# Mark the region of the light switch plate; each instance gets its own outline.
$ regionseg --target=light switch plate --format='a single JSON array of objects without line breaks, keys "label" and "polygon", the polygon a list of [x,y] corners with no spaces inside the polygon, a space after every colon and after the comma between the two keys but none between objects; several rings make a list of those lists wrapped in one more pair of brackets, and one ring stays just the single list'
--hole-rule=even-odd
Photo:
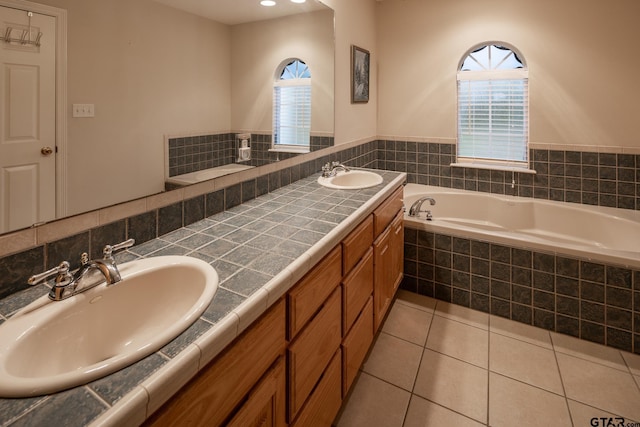
[{"label": "light switch plate", "polygon": [[88,117],[95,117],[95,104],[73,104],[73,118]]}]

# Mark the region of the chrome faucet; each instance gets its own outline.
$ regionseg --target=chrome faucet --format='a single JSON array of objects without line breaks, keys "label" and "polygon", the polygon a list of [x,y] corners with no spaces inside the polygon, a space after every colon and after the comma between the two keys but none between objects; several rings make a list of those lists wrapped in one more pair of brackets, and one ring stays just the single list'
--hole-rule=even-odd
[{"label": "chrome faucet", "polygon": [[432,207],[437,202],[431,197],[426,196],[420,198],[414,202],[411,206],[409,210],[409,217],[418,217],[420,212],[426,212],[426,220],[432,220],[432,215],[430,210],[423,211],[421,210],[423,202],[428,201]]},{"label": "chrome faucet", "polygon": [[112,285],[122,280],[115,260],[113,256],[114,252],[128,248],[134,245],[135,241],[133,238],[116,245],[106,245],[103,250],[103,259],[89,260],[87,252],[81,255],[81,266],[74,275],[69,270],[70,266],[69,262],[64,261],[56,267],[42,273],[32,276],[28,280],[28,284],[33,285],[37,284],[45,280],[54,275],[57,275],[53,286],[49,294],[49,298],[54,301],[59,301],[90,289],[105,281],[107,285]]},{"label": "chrome faucet", "polygon": [[333,162],[327,163],[322,167],[322,177],[326,178],[335,176],[340,169],[347,173],[351,169],[341,163],[336,161]]}]

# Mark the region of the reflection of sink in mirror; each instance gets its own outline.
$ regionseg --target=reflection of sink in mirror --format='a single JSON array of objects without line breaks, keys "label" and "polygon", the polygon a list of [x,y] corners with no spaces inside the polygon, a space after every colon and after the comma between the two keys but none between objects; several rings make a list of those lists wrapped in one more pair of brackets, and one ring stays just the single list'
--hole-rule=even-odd
[{"label": "reflection of sink in mirror", "polygon": [[212,266],[199,259],[183,256],[161,256],[132,261],[119,265],[123,280],[113,285],[101,284],[92,289],[62,301],[53,302],[45,295],[24,308],[0,326],[0,397],[24,397],[42,395],[81,385],[105,376],[146,357],[164,346],[189,327],[208,307],[218,288],[218,274]]},{"label": "reflection of sink in mirror", "polygon": [[360,189],[372,187],[381,184],[383,180],[382,176],[374,172],[359,170],[352,170],[348,172],[338,172],[335,176],[326,178],[322,177],[322,176],[318,178],[318,183],[328,188],[341,189]]}]

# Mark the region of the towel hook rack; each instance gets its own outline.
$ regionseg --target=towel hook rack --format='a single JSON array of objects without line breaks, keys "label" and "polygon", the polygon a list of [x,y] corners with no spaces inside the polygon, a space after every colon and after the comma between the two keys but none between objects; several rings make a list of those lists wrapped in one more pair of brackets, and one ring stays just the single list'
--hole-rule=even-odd
[{"label": "towel hook rack", "polygon": [[38,31],[34,40],[31,39],[32,33],[32,29],[31,20],[33,16],[33,12],[29,11],[27,12],[28,20],[28,29],[23,29],[21,34],[19,38],[12,38],[11,33],[15,29],[9,26],[5,29],[4,35],[0,36],[0,40],[2,40],[7,43],[17,43],[21,45],[33,45],[40,48],[43,32]]}]

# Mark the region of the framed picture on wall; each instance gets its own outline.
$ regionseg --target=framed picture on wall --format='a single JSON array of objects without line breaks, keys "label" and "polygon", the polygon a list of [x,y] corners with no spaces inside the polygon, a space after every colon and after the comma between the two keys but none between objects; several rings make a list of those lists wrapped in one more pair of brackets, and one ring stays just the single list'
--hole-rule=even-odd
[{"label": "framed picture on wall", "polygon": [[351,49],[351,103],[367,103],[369,99],[369,88],[370,66],[370,52],[352,44]]}]

